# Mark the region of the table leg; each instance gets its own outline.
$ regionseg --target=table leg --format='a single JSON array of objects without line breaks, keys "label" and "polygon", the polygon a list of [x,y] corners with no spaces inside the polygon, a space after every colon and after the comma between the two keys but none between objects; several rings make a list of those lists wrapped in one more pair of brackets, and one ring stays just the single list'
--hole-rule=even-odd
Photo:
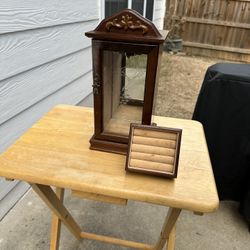
[{"label": "table leg", "polygon": [[[58,250],[59,248],[60,235],[61,225],[61,221],[57,215],[53,213],[52,216],[51,233],[50,250]],[[59,200],[63,203],[64,195],[64,189],[58,188],[56,188],[56,194]]]},{"label": "table leg", "polygon": [[52,211],[53,213],[59,217],[59,218],[71,232],[77,239],[78,239],[82,238],[80,236],[81,230],[80,228],[71,215],[68,211],[63,205],[61,201],[58,198],[50,186],[43,185],[39,184],[31,184],[31,185],[33,189],[47,205]]},{"label": "table leg", "polygon": [[167,243],[166,250],[171,250],[175,248],[175,244],[176,232],[176,225],[174,225],[174,226],[170,233]]},{"label": "table leg", "polygon": [[175,225],[178,218],[180,214],[181,210],[182,209],[173,208],[169,208],[168,213],[166,217],[165,221],[162,228],[161,234],[155,246],[155,250],[162,250],[167,240],[167,250],[172,250],[174,249],[175,241]]}]

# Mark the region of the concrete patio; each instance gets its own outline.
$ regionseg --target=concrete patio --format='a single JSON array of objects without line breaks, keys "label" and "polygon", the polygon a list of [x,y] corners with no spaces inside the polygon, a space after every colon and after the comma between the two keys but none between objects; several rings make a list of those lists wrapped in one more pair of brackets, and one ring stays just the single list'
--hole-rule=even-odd
[{"label": "concrete patio", "polygon": [[[74,217],[79,223],[82,228],[87,231],[150,243],[156,241],[162,225],[164,216],[168,210],[164,207],[135,202],[129,202],[127,206],[120,206],[105,204],[98,202],[76,199],[66,192],[65,203],[66,207],[71,211]],[[191,250],[195,249],[210,250],[250,250],[250,236],[246,225],[238,213],[237,208],[237,203],[233,202],[221,202],[219,210],[215,213],[198,216],[190,212],[184,211],[181,215],[177,225],[177,229],[176,250]],[[44,203],[40,200],[31,189],[7,215],[0,223],[0,250],[37,250],[49,249],[50,233],[50,225],[51,213]],[[113,245],[109,245],[98,242],[86,240],[77,241],[63,225],[60,244],[60,249],[65,250],[75,250],[79,249],[94,250],[100,249],[103,250],[128,249]]]}]

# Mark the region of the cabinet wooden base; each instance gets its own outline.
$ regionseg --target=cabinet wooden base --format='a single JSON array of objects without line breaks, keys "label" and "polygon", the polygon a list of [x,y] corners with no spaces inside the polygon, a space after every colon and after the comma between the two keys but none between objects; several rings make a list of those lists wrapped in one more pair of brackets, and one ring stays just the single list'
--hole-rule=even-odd
[{"label": "cabinet wooden base", "polygon": [[108,141],[94,138],[94,136],[92,136],[92,138],[90,140],[90,149],[114,153],[126,155],[127,153],[128,146],[127,143],[115,142]]}]

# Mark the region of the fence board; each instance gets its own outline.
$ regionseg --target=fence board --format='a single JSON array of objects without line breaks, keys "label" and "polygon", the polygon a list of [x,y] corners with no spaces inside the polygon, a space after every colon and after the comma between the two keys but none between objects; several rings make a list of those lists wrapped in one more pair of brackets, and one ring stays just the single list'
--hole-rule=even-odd
[{"label": "fence board", "polygon": [[[184,49],[190,54],[214,56],[216,52],[217,57],[228,60],[245,61],[249,62],[250,48],[250,0],[169,0],[166,6],[165,25],[165,29],[171,28],[170,21],[173,23],[177,23],[184,19],[186,20],[182,28],[181,37],[184,41]],[[202,51],[206,49],[206,53]]]},{"label": "fence board", "polygon": [[[211,24],[217,26],[221,26],[232,27],[241,28],[250,29],[250,23],[246,23],[234,22],[228,21],[216,20],[204,19],[192,17],[187,17],[185,18],[186,22],[198,23],[203,24]],[[177,21],[182,19],[180,18],[182,17],[177,16],[172,16],[172,19]]]}]

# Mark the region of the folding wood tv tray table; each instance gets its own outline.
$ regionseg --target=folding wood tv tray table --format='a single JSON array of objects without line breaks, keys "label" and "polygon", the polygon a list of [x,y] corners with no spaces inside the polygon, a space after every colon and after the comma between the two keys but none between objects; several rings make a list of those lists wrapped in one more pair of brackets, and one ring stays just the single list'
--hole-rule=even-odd
[{"label": "folding wood tv tray table", "polygon": [[[162,249],[167,241],[167,249],[174,249],[175,237],[175,224],[182,209],[188,210],[201,214],[216,211],[219,202],[203,130],[202,125],[195,121],[162,117],[154,117],[154,121],[160,126],[174,127],[183,129],[179,164],[178,177],[174,180],[145,175],[130,173],[125,172],[125,156],[97,151],[89,150],[89,140],[93,132],[93,110],[89,108],[78,107],[66,105],[59,105],[54,108],[31,128],[7,150],[0,157],[0,175],[8,179],[15,179],[29,182],[33,189],[48,206],[54,214],[52,221],[51,240],[51,249],[58,249],[60,233],[61,220],[77,239],[86,238],[139,249],[152,249],[157,250]],[[73,194],[82,198],[92,199],[121,204],[126,204],[128,200],[132,200],[151,203],[170,207],[157,243],[155,245],[151,245],[83,232],[63,204],[63,195],[64,189],[71,189]],[[51,186],[56,186],[56,193],[52,190]]]}]

